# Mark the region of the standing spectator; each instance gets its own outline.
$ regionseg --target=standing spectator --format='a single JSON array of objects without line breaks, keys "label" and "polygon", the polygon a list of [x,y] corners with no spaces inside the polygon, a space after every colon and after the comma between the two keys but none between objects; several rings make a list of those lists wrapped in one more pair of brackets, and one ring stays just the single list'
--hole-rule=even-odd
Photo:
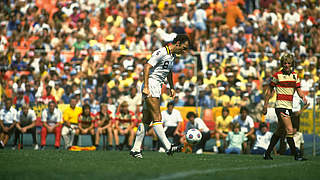
[{"label": "standing spectator", "polygon": [[42,117],[41,117],[43,124],[43,126],[41,130],[41,150],[45,150],[44,149],[46,145],[46,141],[47,133],[54,133],[55,135],[55,143],[54,145],[56,149],[59,149],[60,147],[61,130],[62,126],[61,124],[62,122],[62,114],[60,110],[58,109],[56,104],[54,101],[50,101],[47,108],[42,111]]},{"label": "standing spectator", "polygon": [[70,106],[64,111],[63,115],[63,119],[64,121],[62,130],[61,134],[64,140],[65,146],[66,149],[70,148],[73,144],[74,141],[77,142],[78,136],[75,136],[76,132],[76,131],[78,128],[78,116],[82,113],[82,109],[80,107],[76,107],[77,101],[75,97],[72,97],[70,101]]},{"label": "standing spectator", "polygon": [[91,111],[90,105],[86,104],[82,106],[82,113],[83,114],[79,115],[78,122],[79,128],[80,129],[76,130],[76,135],[82,134],[84,135],[89,134],[91,135],[92,145],[95,145],[95,130],[94,132],[95,119]]},{"label": "standing spectator", "polygon": [[112,120],[113,120],[112,116],[112,112],[109,110],[108,109],[108,105],[104,103],[102,103],[101,105],[100,103],[101,110],[98,114],[96,120],[97,127],[96,136],[96,140],[95,144],[97,148],[98,147],[100,140],[100,136],[106,134],[108,135],[108,145],[107,150],[112,150],[113,146],[113,139],[112,124],[113,126]]},{"label": "standing spectator", "polygon": [[[161,112],[162,121],[164,125],[164,127],[165,133],[167,137],[173,137],[173,144],[175,145],[179,145],[180,143],[180,134],[181,134],[180,130],[183,120],[179,110],[174,109],[174,102],[169,102],[167,105],[167,110]],[[165,150],[161,145],[159,152],[165,152]]]},{"label": "standing spectator", "polygon": [[[250,140],[252,147],[253,145],[255,140],[254,129],[254,122],[252,118],[248,115],[249,112],[247,108],[243,106],[240,110],[240,115],[236,116],[233,120],[232,122],[235,123],[239,123],[240,127],[240,131],[244,133],[247,138],[248,136],[247,140]],[[248,153],[248,149],[244,149],[246,153],[247,151]]]},{"label": "standing spectator", "polygon": [[259,130],[255,132],[256,136],[256,140],[252,150],[251,149],[251,154],[264,154],[266,151],[270,142],[272,136],[272,132],[268,131],[268,128],[266,123],[261,123],[259,127]]},{"label": "standing spectator", "polygon": [[202,154],[205,147],[206,142],[210,139],[210,131],[209,129],[201,118],[198,118],[194,112],[188,112],[186,117],[189,121],[186,127],[186,132],[190,129],[194,128],[199,130],[200,131],[202,135],[202,139],[201,140],[196,146],[196,154]]},{"label": "standing spectator", "polygon": [[229,115],[229,110],[227,107],[223,107],[222,110],[222,115],[217,117],[216,122],[216,130],[215,135],[216,141],[216,145],[220,153],[224,151],[223,150],[221,147],[221,143],[220,138],[222,138],[224,142],[224,144],[223,146],[225,150],[226,146],[226,137],[227,137],[230,130],[230,123],[233,121],[232,116]]},{"label": "standing spectator", "polygon": [[301,90],[307,92],[311,91],[310,90],[313,86],[314,81],[313,80],[313,79],[309,77],[311,77],[311,73],[307,71],[305,72],[304,73],[304,77],[301,81]]},{"label": "standing spectator", "polygon": [[13,104],[14,104],[17,111],[21,109],[19,108],[21,108],[23,104],[29,104],[29,97],[25,95],[24,94],[24,90],[21,88],[19,88],[18,91],[18,93],[16,97],[15,96],[13,100]]},{"label": "standing spectator", "polygon": [[[115,120],[115,125],[114,132],[116,147],[117,150],[122,150],[125,143],[126,144],[127,144],[128,149],[131,149],[134,137],[134,133],[133,129],[135,120],[135,114],[131,111],[128,108],[128,103],[125,101],[120,104],[120,109],[118,113],[116,113]],[[125,135],[125,139],[121,146],[119,144],[119,134],[121,135]]]},{"label": "standing spectator", "polygon": [[[17,117],[16,125],[15,138],[13,143],[13,149],[16,149],[17,140],[24,137],[20,137],[21,134],[31,133],[32,134],[34,150],[38,150],[39,148],[37,141],[36,134],[36,115],[34,111],[35,110],[30,109],[29,105],[28,104],[24,104],[23,106],[22,104],[22,110],[19,111]],[[22,145],[21,143],[21,147],[22,149]]]},{"label": "standing spectator", "polygon": [[227,149],[226,150],[226,154],[240,154],[243,146],[243,149],[246,149],[246,145],[247,137],[244,133],[245,132],[240,131],[240,125],[238,122],[234,122],[232,126],[233,127],[231,132],[229,132],[227,137],[226,139],[229,144]]},{"label": "standing spectator", "polygon": [[14,132],[14,128],[16,123],[17,113],[16,109],[12,107],[12,100],[11,98],[7,98],[5,101],[5,106],[0,112],[0,128],[1,126],[0,135],[0,148],[4,148],[13,132]]}]

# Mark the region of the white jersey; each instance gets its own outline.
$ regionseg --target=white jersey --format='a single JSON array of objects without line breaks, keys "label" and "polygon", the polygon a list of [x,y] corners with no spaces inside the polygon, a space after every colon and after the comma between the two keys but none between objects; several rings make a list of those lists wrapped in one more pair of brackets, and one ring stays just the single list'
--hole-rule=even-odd
[{"label": "white jersey", "polygon": [[165,79],[168,75],[168,74],[173,67],[174,58],[175,58],[171,53],[168,47],[166,46],[164,47],[159,49],[154,52],[148,62],[152,67],[150,70],[149,75],[149,79],[152,79],[157,81],[162,84],[164,83]]},{"label": "white jersey", "polygon": [[179,123],[179,122],[183,122],[183,119],[179,110],[173,109],[172,113],[170,115],[167,110],[161,112],[162,120],[164,124],[165,127],[177,127]]},{"label": "white jersey", "polygon": [[251,128],[254,128],[254,123],[253,119],[249,116],[247,114],[245,121],[242,121],[241,119],[241,115],[236,116],[233,120],[233,124],[234,123],[238,122],[239,123],[241,128],[241,132],[242,132],[246,133],[250,131]]},{"label": "white jersey", "polygon": [[257,131],[256,132],[256,141],[253,149],[255,149],[260,148],[258,147],[265,149],[266,151],[271,140],[271,138],[273,134],[270,132],[269,131],[264,134],[261,134],[263,133],[259,130]]},{"label": "white jersey", "polygon": [[4,109],[6,108],[2,109],[1,108],[0,115],[0,120],[3,121],[3,124],[11,124],[15,121],[16,121],[17,116],[17,112],[15,108],[12,107],[11,106],[9,110]]},{"label": "white jersey", "polygon": [[55,108],[53,113],[50,113],[48,108],[42,111],[42,122],[47,122],[47,124],[51,126],[56,124],[57,123],[61,123],[62,121],[62,112],[57,108]]}]

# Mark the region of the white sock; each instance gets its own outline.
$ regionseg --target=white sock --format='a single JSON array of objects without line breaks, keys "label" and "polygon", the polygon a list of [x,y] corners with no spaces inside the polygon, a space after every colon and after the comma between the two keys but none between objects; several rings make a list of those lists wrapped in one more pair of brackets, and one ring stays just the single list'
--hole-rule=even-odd
[{"label": "white sock", "polygon": [[139,123],[138,129],[136,133],[136,136],[133,148],[130,150],[134,152],[139,152],[141,151],[141,147],[145,134],[145,129],[148,129],[144,127],[146,126],[147,128],[147,125],[143,123]]},{"label": "white sock", "polygon": [[163,124],[162,122],[157,122],[153,123],[153,128],[158,137],[161,142],[165,147],[166,150],[169,150],[171,148],[171,144],[167,138],[164,131]]}]

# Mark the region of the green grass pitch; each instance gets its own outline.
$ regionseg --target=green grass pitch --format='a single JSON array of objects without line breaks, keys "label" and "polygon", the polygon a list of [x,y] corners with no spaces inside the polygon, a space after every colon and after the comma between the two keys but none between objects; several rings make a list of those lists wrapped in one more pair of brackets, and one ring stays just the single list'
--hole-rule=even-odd
[{"label": "green grass pitch", "polygon": [[163,153],[147,151],[143,153],[144,159],[135,159],[129,156],[127,151],[118,152],[114,151],[71,152],[64,150],[58,151],[54,150],[34,151],[30,149],[18,150],[14,151],[6,149],[0,151],[0,180],[7,180],[15,179],[20,180],[47,180],[51,179],[60,180],[67,180],[71,179],[82,180],[107,179],[137,179],[150,180],[173,179],[186,179],[190,180],[209,179],[251,180],[252,179],[292,180],[297,179],[319,179],[320,175],[320,156],[312,157],[307,155],[308,161],[300,162],[294,161],[292,156],[274,156],[274,161],[264,161],[261,156],[253,155],[241,155],[207,154],[199,155],[193,154],[177,153],[170,157]]}]

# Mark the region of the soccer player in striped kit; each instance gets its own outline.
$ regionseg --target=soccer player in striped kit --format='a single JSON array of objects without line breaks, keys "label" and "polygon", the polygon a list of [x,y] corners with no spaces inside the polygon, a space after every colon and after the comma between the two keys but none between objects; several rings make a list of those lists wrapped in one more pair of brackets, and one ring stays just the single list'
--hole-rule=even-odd
[{"label": "soccer player in striped kit", "polygon": [[130,152],[130,155],[136,158],[142,158],[141,149],[141,145],[145,136],[145,132],[148,128],[151,122],[153,121],[152,126],[159,139],[164,146],[168,155],[172,155],[174,152],[181,151],[181,148],[178,146],[173,146],[166,137],[161,119],[160,104],[161,89],[166,77],[168,81],[170,86],[170,93],[171,97],[175,97],[175,93],[172,76],[172,72],[173,64],[176,54],[182,54],[190,45],[188,36],[184,34],[178,34],[173,40],[172,44],[170,44],[155,51],[152,56],[144,66],[144,83],[142,87],[143,97],[144,101],[143,108],[143,116],[142,123],[139,124],[134,145]]},{"label": "soccer player in striped kit", "polygon": [[271,160],[273,159],[270,154],[274,147],[277,143],[280,137],[285,135],[291,151],[294,155],[294,159],[300,161],[307,160],[296,152],[295,144],[293,137],[294,136],[292,122],[291,123],[292,113],[292,104],[294,92],[297,91],[299,97],[303,99],[304,104],[308,104],[305,96],[301,90],[300,84],[300,80],[297,74],[293,71],[294,67],[294,62],[293,55],[289,54],[284,54],[280,60],[282,69],[274,74],[265,94],[265,101],[263,109],[263,114],[267,114],[268,103],[274,90],[276,91],[277,95],[275,109],[278,119],[278,127],[271,139],[270,143],[266,152],[264,155],[264,160]]}]

